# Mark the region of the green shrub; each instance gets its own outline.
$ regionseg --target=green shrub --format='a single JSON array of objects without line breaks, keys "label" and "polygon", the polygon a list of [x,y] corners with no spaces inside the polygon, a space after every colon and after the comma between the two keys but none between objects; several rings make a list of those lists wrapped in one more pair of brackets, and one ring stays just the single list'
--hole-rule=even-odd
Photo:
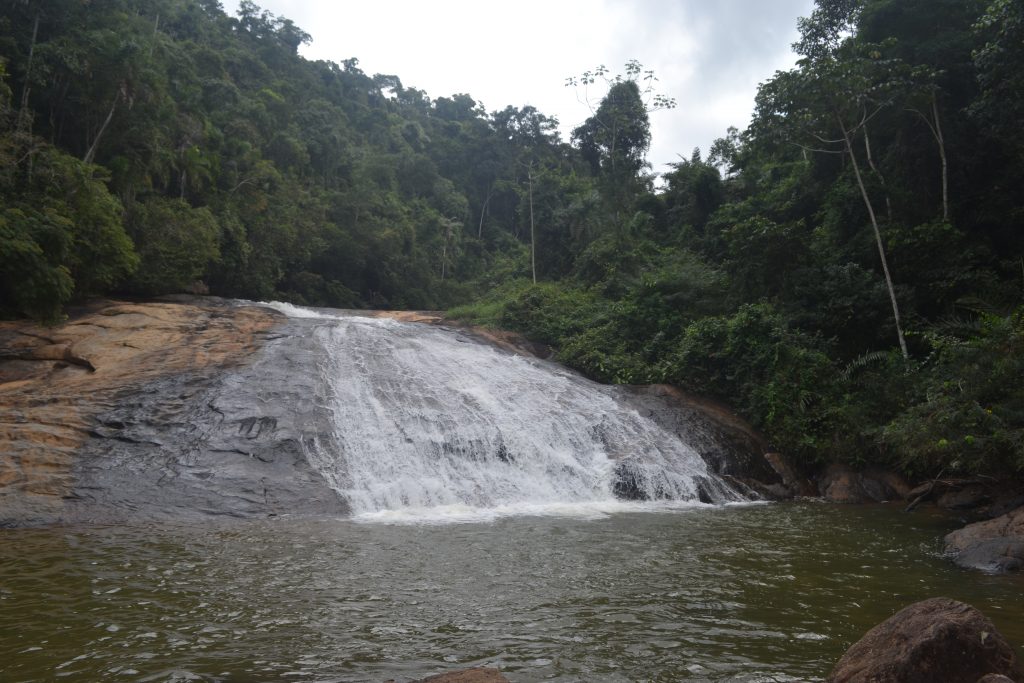
[{"label": "green shrub", "polygon": [[679,340],[674,353],[666,360],[662,374],[664,380],[701,394],[714,396],[730,404],[768,434],[775,446],[808,460],[834,455],[835,434],[841,422],[838,408],[841,398],[835,390],[837,370],[817,339],[790,329],[785,319],[768,304],[743,305],[734,315],[703,318],[689,325]]},{"label": "green shrub", "polygon": [[129,285],[134,292],[150,295],[187,291],[198,281],[202,279],[210,263],[219,257],[219,226],[213,214],[207,208],[193,208],[184,200],[155,197],[131,207],[129,221],[130,231],[141,259],[141,265]]},{"label": "green shrub", "polygon": [[982,314],[973,334],[956,336],[930,333],[927,337],[934,351],[920,370],[919,399],[887,423],[881,433],[883,442],[897,453],[904,469],[917,474],[933,474],[941,470],[966,473],[1024,471],[1024,311],[1023,307],[1008,316]]}]

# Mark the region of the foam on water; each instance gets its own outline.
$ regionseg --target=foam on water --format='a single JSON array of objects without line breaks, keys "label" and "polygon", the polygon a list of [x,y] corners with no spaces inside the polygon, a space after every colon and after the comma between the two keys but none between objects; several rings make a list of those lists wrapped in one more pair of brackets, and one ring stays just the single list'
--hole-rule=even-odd
[{"label": "foam on water", "polygon": [[[292,317],[333,320],[310,331],[325,350],[321,373],[323,406],[331,413],[331,429],[307,444],[310,461],[349,504],[356,520],[388,523],[485,521],[513,515],[557,515],[592,518],[618,512],[740,501],[742,497],[709,470],[700,455],[677,434],[669,433],[619,400],[614,388],[591,382],[558,365],[496,349],[457,330],[393,320],[329,314],[275,302],[268,305]],[[628,502],[615,497],[617,492],[654,502]]]},{"label": "foam on water", "polygon": [[486,523],[509,517],[529,516],[534,517],[559,517],[589,520],[603,519],[616,514],[630,513],[675,512],[700,508],[709,508],[717,506],[696,501],[630,501],[614,499],[585,502],[536,504],[532,503],[508,504],[491,507],[483,507],[463,505],[445,505],[426,508],[409,508],[385,510],[356,514],[352,520],[361,523],[410,524]]},{"label": "foam on water", "polygon": [[308,308],[293,305],[289,303],[277,301],[263,302],[256,302],[256,303],[276,310],[289,317],[296,318],[340,319],[340,316],[327,314]]}]

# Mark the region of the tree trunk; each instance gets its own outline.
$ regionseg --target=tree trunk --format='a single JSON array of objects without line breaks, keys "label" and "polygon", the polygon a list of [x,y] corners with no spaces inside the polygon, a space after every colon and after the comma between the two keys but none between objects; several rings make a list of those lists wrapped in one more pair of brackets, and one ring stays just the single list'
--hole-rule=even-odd
[{"label": "tree trunk", "polygon": [[893,219],[891,200],[886,182],[884,177],[874,163],[866,123],[863,129],[863,135],[867,161],[872,170],[878,178],[884,191],[884,196],[886,207],[887,220],[891,223]]},{"label": "tree trunk", "polygon": [[152,58],[156,44],[160,20],[159,12],[156,16],[154,26],[149,53],[149,57]]},{"label": "tree trunk", "polygon": [[494,192],[493,183],[489,188],[484,202],[481,208],[478,229],[478,239],[482,239],[482,229],[487,208]]},{"label": "tree trunk", "polygon": [[942,206],[942,220],[948,222],[950,217],[948,191],[948,165],[944,140],[939,112],[937,104],[937,95],[933,90],[931,102],[931,119],[915,107],[907,110],[920,116],[928,127],[937,143],[941,164]]},{"label": "tree trunk", "polygon": [[866,189],[851,143],[850,136],[840,116],[836,114],[836,119],[842,132],[846,150],[850,159],[862,197],[868,211],[874,232],[893,311],[900,349],[905,360],[909,358],[907,347],[901,324],[899,309],[887,261],[885,250],[876,215],[871,201]]},{"label": "tree trunk", "polygon": [[28,112],[28,108],[30,92],[31,75],[34,55],[34,50],[37,38],[41,12],[37,11],[34,23],[26,67],[25,78],[17,120],[16,128],[21,131],[26,127],[31,118]]},{"label": "tree trunk", "polygon": [[528,171],[529,204],[530,220],[531,263],[531,267],[533,284],[537,283],[535,256],[535,231],[532,186],[532,164]]},{"label": "tree trunk", "polygon": [[938,144],[941,161],[942,179],[942,188],[943,220],[949,222],[948,177],[948,169],[947,158],[937,102],[937,97],[933,91],[932,100],[932,108],[935,125],[934,132]]},{"label": "tree trunk", "polygon": [[122,89],[119,87],[107,116],[104,122],[94,138],[94,139],[83,159],[84,163],[88,164],[92,164],[97,150],[99,142],[110,123],[116,110],[118,103],[122,96]]}]

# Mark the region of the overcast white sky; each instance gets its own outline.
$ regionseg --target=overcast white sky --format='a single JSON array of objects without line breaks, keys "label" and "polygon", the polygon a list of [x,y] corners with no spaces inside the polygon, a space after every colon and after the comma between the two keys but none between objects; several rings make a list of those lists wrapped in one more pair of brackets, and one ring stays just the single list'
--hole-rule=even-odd
[{"label": "overcast white sky", "polygon": [[[432,98],[466,92],[490,111],[529,104],[560,121],[563,139],[590,114],[564,79],[605,63],[613,73],[621,73],[626,60],[637,59],[658,76],[658,91],[677,99],[677,109],[652,113],[652,147],[648,157],[655,172],[667,171],[665,164],[689,156],[695,146],[704,151],[732,125],[744,129],[749,122],[757,86],[777,70],[790,68],[796,60],[789,47],[796,37],[796,18],[810,14],[814,0],[520,0],[500,3],[483,0],[258,0],[256,4],[277,16],[288,17],[314,38],[300,53],[307,58],[340,61],[356,56],[363,72],[398,75],[404,85],[424,90]],[[235,15],[238,0],[221,0],[226,12]]]}]

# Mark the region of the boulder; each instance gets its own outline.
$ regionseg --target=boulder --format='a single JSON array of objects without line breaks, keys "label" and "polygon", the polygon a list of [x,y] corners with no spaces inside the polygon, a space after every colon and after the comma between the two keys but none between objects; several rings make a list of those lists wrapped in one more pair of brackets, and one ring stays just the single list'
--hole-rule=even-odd
[{"label": "boulder", "polygon": [[935,504],[942,508],[952,510],[965,510],[977,508],[986,503],[990,502],[991,498],[986,487],[980,484],[971,484],[958,489],[947,491],[939,496]]},{"label": "boulder", "polygon": [[819,481],[819,490],[823,498],[831,502],[849,504],[866,502],[866,497],[860,489],[857,473],[850,466],[839,464],[833,464],[828,467]]},{"label": "boulder", "polygon": [[910,493],[910,487],[900,475],[890,471],[873,468],[858,472],[848,465],[836,463],[829,466],[821,476],[818,483],[820,494],[828,501],[837,503],[850,504],[904,500]]},{"label": "boulder", "polygon": [[1012,680],[1021,680],[1024,675],[1013,648],[982,613],[970,606],[948,598],[932,598],[909,606],[872,629],[846,652],[826,679],[829,683],[975,683],[989,674],[1005,675]]},{"label": "boulder", "polygon": [[945,537],[945,549],[958,566],[990,572],[1004,572],[1024,569],[1024,506],[997,518],[972,524],[951,533]]},{"label": "boulder", "polygon": [[993,503],[985,510],[986,518],[993,519],[1002,516],[1024,506],[1024,495],[1014,492],[998,495]]},{"label": "boulder", "polygon": [[410,683],[509,683],[509,680],[496,669],[484,667],[477,667],[468,669],[448,672],[413,681]]},{"label": "boulder", "polygon": [[861,486],[872,499],[881,502],[900,500],[906,500],[909,496],[911,488],[906,479],[897,473],[879,468],[869,468],[861,472]]},{"label": "boulder", "polygon": [[972,544],[953,558],[954,563],[963,568],[976,569],[990,573],[1003,573],[1021,570],[1024,566],[1024,537],[1009,538],[1000,537]]},{"label": "boulder", "polygon": [[802,476],[782,454],[775,452],[764,453],[764,458],[781,479],[784,486],[793,496],[812,497],[817,493],[813,485],[806,477]]},{"label": "boulder", "polygon": [[909,491],[905,498],[912,501],[906,510],[910,511],[925,501],[933,501],[942,508],[959,512],[966,512],[976,519],[987,519],[996,517],[1024,504],[1024,495],[1021,482],[1012,480],[997,480],[987,477],[968,478],[958,477],[943,477],[925,482]]}]

